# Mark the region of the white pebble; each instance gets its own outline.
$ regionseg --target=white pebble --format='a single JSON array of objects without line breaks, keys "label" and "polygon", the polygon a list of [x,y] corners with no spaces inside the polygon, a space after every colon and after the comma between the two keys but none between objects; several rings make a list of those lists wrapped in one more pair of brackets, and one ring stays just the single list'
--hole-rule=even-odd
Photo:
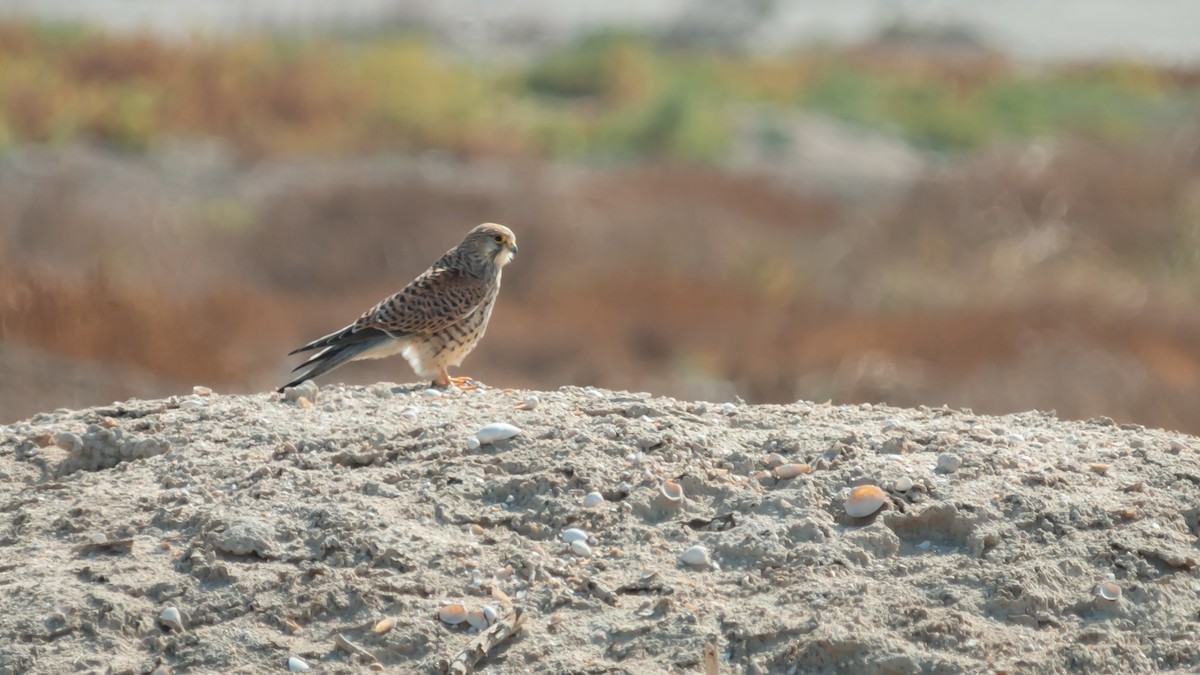
[{"label": "white pebble", "polygon": [[584,497],[583,504],[584,508],[592,508],[604,503],[605,499],[601,493],[593,491],[589,493]]},{"label": "white pebble", "polygon": [[561,538],[564,542],[569,544],[576,541],[586,541],[589,537],[588,533],[583,530],[576,528],[568,528],[562,532]]},{"label": "white pebble", "polygon": [[536,409],[540,402],[539,396],[531,394],[524,397],[524,398],[520,407],[525,410],[531,410]]},{"label": "white pebble", "polygon": [[489,444],[508,439],[514,437],[520,433],[520,429],[513,425],[505,423],[493,423],[485,426],[476,432],[476,437],[481,444]]},{"label": "white pebble", "polygon": [[491,605],[483,605],[482,611],[487,622],[490,625],[495,623],[498,617],[497,609]]},{"label": "white pebble", "polygon": [[592,551],[589,545],[583,540],[575,540],[570,542],[570,549],[577,555],[584,557],[592,557]]},{"label": "white pebble", "polygon": [[189,398],[179,403],[179,408],[183,410],[197,409],[204,406],[203,402],[195,398]]},{"label": "white pebble", "polygon": [[289,672],[302,672],[307,671],[311,668],[306,662],[298,657],[292,656],[288,658],[287,665]]},{"label": "white pebble", "polygon": [[731,402],[727,402],[722,405],[723,411],[727,413],[733,413],[736,409],[736,405]]},{"label": "white pebble", "polygon": [[96,544],[103,544],[107,542],[107,537],[103,532],[93,533],[90,537],[91,541]]},{"label": "white pebble", "polygon": [[442,397],[442,392],[436,389],[430,388],[422,391],[422,396],[427,399],[431,399],[438,398]]},{"label": "white pebble", "polygon": [[476,437],[473,436],[468,439],[466,443],[468,450],[477,450],[481,445],[480,440]]},{"label": "white pebble", "polygon": [[680,561],[686,564],[694,566],[705,566],[709,565],[710,561],[707,549],[701,545],[696,545],[685,550],[679,557]]},{"label": "white pebble", "polygon": [[895,489],[900,492],[906,492],[913,488],[914,484],[913,480],[905,475],[895,481]]}]

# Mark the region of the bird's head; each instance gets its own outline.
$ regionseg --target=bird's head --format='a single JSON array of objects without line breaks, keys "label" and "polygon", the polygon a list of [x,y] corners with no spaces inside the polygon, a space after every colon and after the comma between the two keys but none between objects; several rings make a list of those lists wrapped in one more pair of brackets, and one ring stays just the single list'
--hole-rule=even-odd
[{"label": "bird's head", "polygon": [[498,224],[486,223],[473,228],[466,236],[462,244],[468,246],[473,250],[482,253],[484,258],[498,267],[502,267],[510,262],[518,250],[516,235],[508,228]]}]

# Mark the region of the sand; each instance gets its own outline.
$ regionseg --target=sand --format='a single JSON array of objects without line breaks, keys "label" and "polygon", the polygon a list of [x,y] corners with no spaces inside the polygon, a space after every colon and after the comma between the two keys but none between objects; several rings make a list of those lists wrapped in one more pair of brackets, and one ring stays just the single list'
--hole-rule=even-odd
[{"label": "sand", "polygon": [[[520,609],[523,621],[511,637],[481,646],[480,672],[641,673],[788,673],[1131,672],[1200,669],[1199,442],[1190,436],[1099,421],[1069,422],[1038,412],[990,418],[965,411],[798,403],[783,406],[691,402],[603,390],[428,392],[424,387],[381,384],[365,387],[324,386],[316,397],[191,395],[48,413],[0,429],[0,673],[265,673],[307,667],[313,672],[438,672],[489,630],[483,608],[503,628]],[[881,486],[888,500],[877,513],[854,519],[844,512],[850,487]],[[471,439],[492,422],[514,425],[518,435],[481,446]],[[475,611],[476,624],[447,625],[439,617],[453,603]],[[772,464],[805,463],[792,478],[779,478]],[[688,565],[679,557],[697,545],[709,563]],[[664,480],[684,493],[678,503],[661,496]],[[563,542],[570,528],[584,531],[585,542]],[[515,407],[535,395],[533,410]]]}]

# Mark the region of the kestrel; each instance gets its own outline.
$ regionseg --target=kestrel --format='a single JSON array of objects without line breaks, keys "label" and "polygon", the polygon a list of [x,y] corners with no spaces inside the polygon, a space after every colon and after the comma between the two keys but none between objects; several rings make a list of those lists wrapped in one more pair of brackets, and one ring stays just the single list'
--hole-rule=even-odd
[{"label": "kestrel", "polygon": [[460,385],[470,378],[448,376],[447,367],[459,365],[483,337],[500,288],[502,269],[518,251],[515,233],[502,225],[487,223],[471,229],[460,243],[448,251],[427,270],[404,288],[364,313],[352,324],[300,347],[288,355],[320,349],[292,372],[310,368],[278,391],[316,377],[350,361],[381,358],[401,353],[419,377],[432,379],[434,386]]}]

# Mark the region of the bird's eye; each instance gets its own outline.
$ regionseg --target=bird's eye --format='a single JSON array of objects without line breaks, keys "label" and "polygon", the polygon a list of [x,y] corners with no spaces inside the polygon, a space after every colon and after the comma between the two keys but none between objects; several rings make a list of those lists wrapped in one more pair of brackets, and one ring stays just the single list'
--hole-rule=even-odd
[{"label": "bird's eye", "polygon": [[503,235],[497,235],[495,236],[494,237],[494,241],[498,243],[503,243],[504,239]]}]

